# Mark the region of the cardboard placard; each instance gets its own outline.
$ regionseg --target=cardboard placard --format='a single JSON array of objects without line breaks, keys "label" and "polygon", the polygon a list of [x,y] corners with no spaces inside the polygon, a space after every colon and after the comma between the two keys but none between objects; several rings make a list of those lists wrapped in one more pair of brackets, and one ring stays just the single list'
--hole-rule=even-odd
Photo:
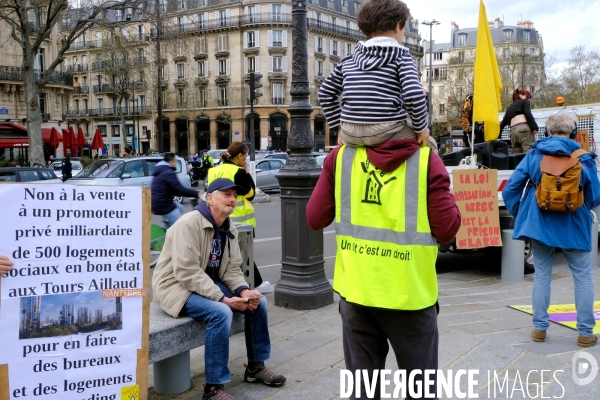
[{"label": "cardboard placard", "polygon": [[586,130],[582,131],[577,131],[576,141],[581,145],[582,149],[583,149],[589,152],[590,151],[589,136],[589,132]]},{"label": "cardboard placard", "polygon": [[499,218],[497,187],[497,170],[491,169],[453,169],[453,188],[456,201],[462,216],[462,224],[456,237],[457,249],[470,249],[494,246],[502,246],[501,233]]},{"label": "cardboard placard", "polygon": [[0,254],[10,257],[14,262],[13,270],[0,277],[0,336],[4,342],[0,355],[0,400],[29,398],[44,399],[147,399],[148,361],[150,222],[150,188],[23,184],[0,184],[0,215],[5,227],[0,233]]}]

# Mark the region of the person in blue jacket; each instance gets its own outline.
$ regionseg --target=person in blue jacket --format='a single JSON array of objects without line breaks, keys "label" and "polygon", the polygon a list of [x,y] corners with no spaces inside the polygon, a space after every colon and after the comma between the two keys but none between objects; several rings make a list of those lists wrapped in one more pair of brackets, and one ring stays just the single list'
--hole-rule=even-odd
[{"label": "person in blue jacket", "polygon": [[531,239],[535,270],[532,294],[533,314],[532,340],[538,342],[544,342],[549,325],[547,310],[550,304],[551,282],[555,248],[561,248],[573,275],[577,314],[578,346],[589,347],[597,342],[597,337],[592,334],[595,323],[593,307],[594,303],[594,287],[592,279],[590,257],[592,234],[592,218],[590,210],[600,204],[600,186],[595,162],[596,154],[590,152],[579,157],[582,165],[580,184],[584,191],[584,204],[574,212],[543,211],[538,207],[535,187],[541,180],[540,163],[543,155],[568,156],[574,151],[581,148],[576,141],[569,139],[571,132],[576,131],[576,117],[570,113],[560,113],[548,117],[546,124],[547,131],[550,136],[535,143],[511,176],[502,193],[507,210],[515,217],[513,239],[520,240]]},{"label": "person in blue jacket", "polygon": [[166,153],[162,161],[156,164],[150,172],[153,177],[151,189],[152,194],[151,205],[153,214],[159,215],[163,215],[165,231],[171,226],[180,218],[183,213],[183,206],[173,200],[173,196],[181,196],[198,198],[202,195],[195,190],[186,188],[180,183],[175,171],[178,161],[173,153]]}]

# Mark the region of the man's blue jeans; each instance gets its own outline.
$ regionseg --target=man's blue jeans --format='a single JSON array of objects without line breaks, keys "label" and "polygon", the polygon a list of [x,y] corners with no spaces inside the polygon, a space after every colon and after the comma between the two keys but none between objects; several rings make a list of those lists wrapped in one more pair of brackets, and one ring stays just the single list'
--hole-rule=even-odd
[{"label": "man's blue jeans", "polygon": [[167,214],[163,215],[164,225],[164,229],[166,230],[169,228],[182,216],[184,209],[183,205],[179,203],[175,202],[174,203],[176,207],[172,211]]},{"label": "man's blue jeans", "polygon": [[[229,355],[229,339],[233,316],[233,310],[224,303],[208,299],[193,292],[183,307],[181,315],[186,315],[199,321],[207,323],[205,346],[205,369],[206,383],[213,384],[223,384],[230,381],[230,372],[228,367]],[[270,341],[268,329],[267,310],[267,302],[264,296],[255,311],[245,311],[245,334],[248,362],[262,362],[270,358]],[[215,282],[227,297],[234,297],[233,293],[221,282]]]},{"label": "man's blue jeans", "polygon": [[[592,281],[590,251],[563,249],[563,253],[573,275],[574,283],[575,303],[577,311],[577,329],[580,335],[591,337],[595,322],[593,309],[594,303],[594,286]],[[547,330],[549,326],[548,308],[550,304],[552,270],[555,251],[554,247],[550,247],[541,242],[531,239],[535,269],[532,295],[533,311],[533,321],[534,329],[541,331]]]}]

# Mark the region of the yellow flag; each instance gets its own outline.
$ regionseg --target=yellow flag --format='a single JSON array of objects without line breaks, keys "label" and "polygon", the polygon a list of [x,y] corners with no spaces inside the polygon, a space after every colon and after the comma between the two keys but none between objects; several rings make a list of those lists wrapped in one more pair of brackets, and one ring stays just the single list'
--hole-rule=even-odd
[{"label": "yellow flag", "polygon": [[475,60],[474,69],[473,121],[484,121],[485,125],[484,131],[485,135],[485,141],[491,141],[496,140],[499,136],[499,117],[498,113],[501,109],[500,93],[503,89],[490,31],[484,3],[480,0],[480,6]]}]

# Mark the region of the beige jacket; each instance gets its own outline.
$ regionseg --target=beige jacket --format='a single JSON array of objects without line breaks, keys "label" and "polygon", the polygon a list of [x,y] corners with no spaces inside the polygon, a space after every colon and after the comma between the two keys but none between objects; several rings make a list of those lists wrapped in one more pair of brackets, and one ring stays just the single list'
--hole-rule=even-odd
[{"label": "beige jacket", "polygon": [[[178,317],[188,298],[193,292],[212,300],[218,301],[223,297],[223,293],[220,289],[205,272],[211,250],[214,231],[212,224],[199,211],[193,211],[183,215],[171,228],[167,230],[165,243],[154,271],[152,280],[153,300],[166,312],[174,317]],[[224,284],[233,291],[241,286],[248,286],[244,278],[241,268],[242,260],[238,240],[238,233],[235,225],[231,224],[231,233],[236,237],[223,245],[223,255],[219,273],[219,277]]]}]

